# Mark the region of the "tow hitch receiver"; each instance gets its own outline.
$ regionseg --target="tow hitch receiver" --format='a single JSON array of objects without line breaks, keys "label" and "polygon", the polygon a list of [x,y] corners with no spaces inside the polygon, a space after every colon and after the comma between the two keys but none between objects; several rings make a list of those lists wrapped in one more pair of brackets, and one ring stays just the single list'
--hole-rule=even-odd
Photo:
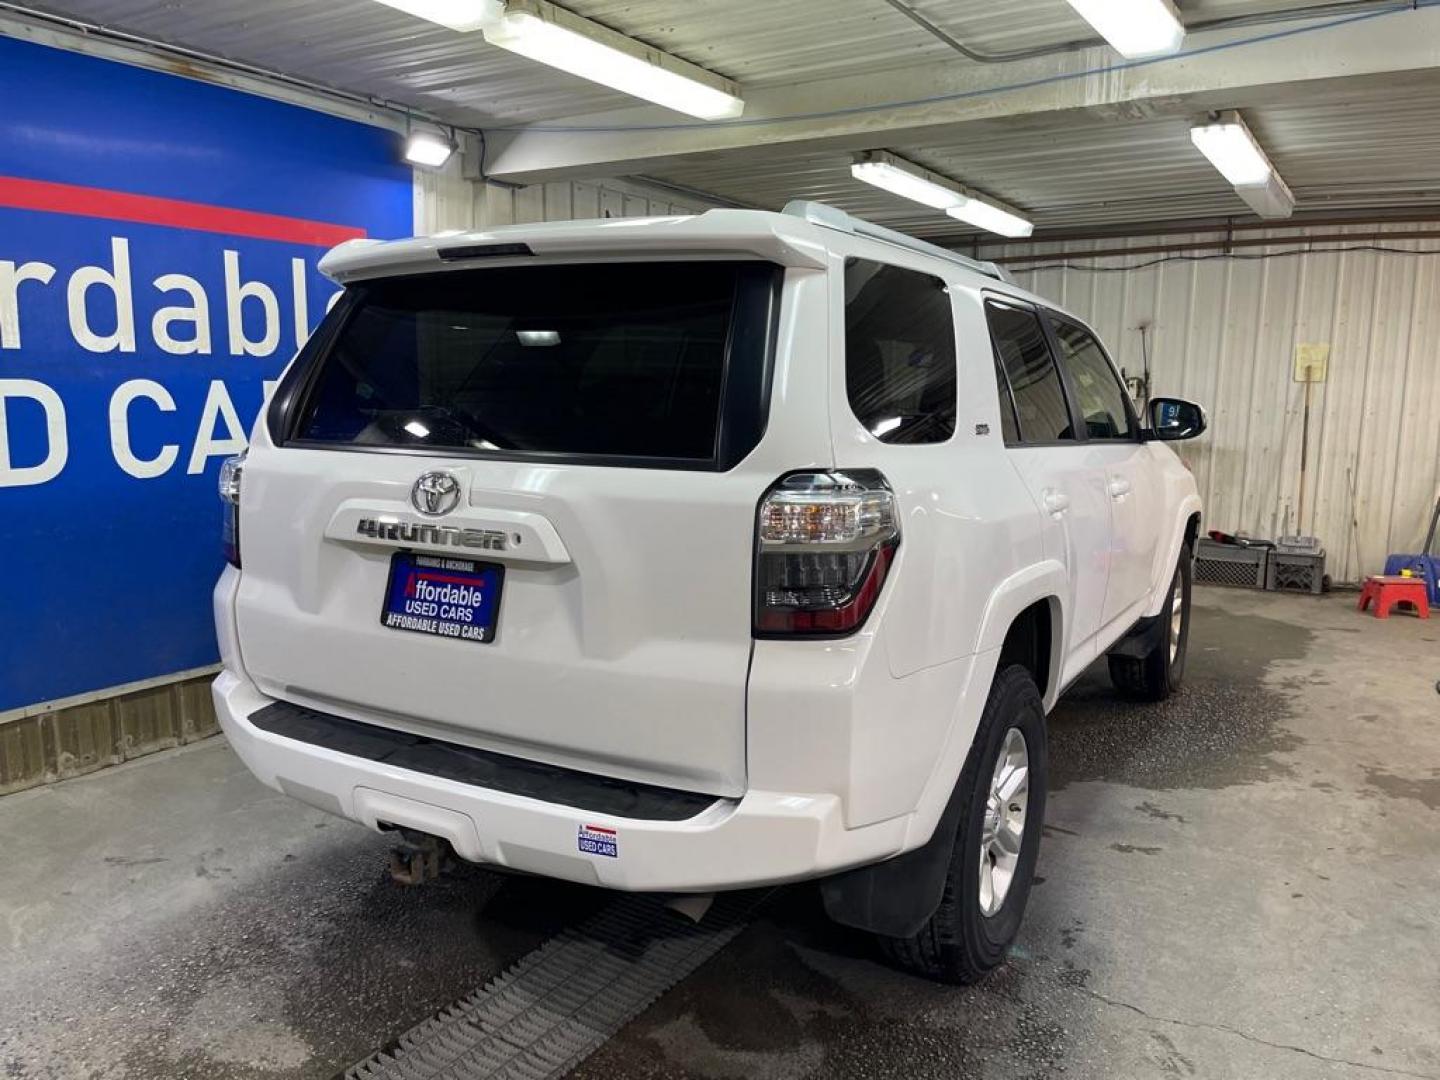
[{"label": "tow hitch receiver", "polygon": [[398,883],[409,886],[420,885],[438,878],[442,867],[450,853],[450,846],[447,840],[429,834],[401,829],[402,842],[391,848],[389,865],[392,879]]}]

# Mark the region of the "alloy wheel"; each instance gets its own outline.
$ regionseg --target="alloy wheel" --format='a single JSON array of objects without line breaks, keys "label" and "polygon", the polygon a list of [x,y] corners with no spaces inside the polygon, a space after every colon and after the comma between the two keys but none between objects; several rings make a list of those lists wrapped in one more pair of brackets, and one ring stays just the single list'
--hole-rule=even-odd
[{"label": "alloy wheel", "polygon": [[987,801],[979,856],[979,895],[981,914],[987,917],[995,915],[1003,905],[1013,882],[1022,849],[1029,798],[1029,755],[1026,740],[1020,729],[1012,727],[1006,732],[993,774]]}]

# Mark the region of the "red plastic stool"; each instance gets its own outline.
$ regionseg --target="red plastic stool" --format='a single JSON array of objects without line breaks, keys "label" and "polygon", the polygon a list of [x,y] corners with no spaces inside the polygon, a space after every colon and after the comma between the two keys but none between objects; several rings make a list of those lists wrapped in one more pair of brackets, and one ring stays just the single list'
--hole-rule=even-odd
[{"label": "red plastic stool", "polygon": [[1391,609],[1397,605],[1406,604],[1412,605],[1421,619],[1430,618],[1426,584],[1423,578],[1378,575],[1367,577],[1360,596],[1358,609],[1364,611],[1373,599],[1375,603],[1375,618],[1388,619]]}]

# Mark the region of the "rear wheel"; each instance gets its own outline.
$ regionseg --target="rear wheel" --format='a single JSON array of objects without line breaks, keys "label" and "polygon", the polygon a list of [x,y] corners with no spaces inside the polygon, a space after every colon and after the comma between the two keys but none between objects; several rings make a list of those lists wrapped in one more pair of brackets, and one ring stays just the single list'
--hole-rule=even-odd
[{"label": "rear wheel", "polygon": [[967,795],[957,831],[940,906],[917,934],[904,938],[879,936],[881,949],[895,964],[935,980],[962,984],[975,982],[1002,962],[1019,929],[1035,869],[1046,798],[1048,765],[1044,712],[1040,694],[1028,671],[1016,664],[997,673],[960,782]]},{"label": "rear wheel", "polygon": [[1172,578],[1167,601],[1159,616],[1164,626],[1164,633],[1150,653],[1143,657],[1110,656],[1108,662],[1113,685],[1127,695],[1142,700],[1161,701],[1180,688],[1185,668],[1191,608],[1192,566],[1190,551],[1187,545],[1182,548],[1179,561]]}]

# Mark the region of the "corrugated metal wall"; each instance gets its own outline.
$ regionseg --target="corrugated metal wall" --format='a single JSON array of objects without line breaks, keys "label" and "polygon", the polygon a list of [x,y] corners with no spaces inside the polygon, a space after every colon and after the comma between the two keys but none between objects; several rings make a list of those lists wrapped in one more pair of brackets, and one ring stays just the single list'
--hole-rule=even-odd
[{"label": "corrugated metal wall", "polygon": [[[1321,537],[1329,553],[1328,570],[1336,581],[1355,581],[1380,569],[1386,552],[1418,550],[1440,487],[1440,240],[1393,239],[1378,244],[1432,255],[1323,251],[1362,242],[1295,244],[1306,232],[1248,234],[1277,240],[1275,246],[1240,249],[1240,258],[1199,250],[1177,260],[1173,254],[1142,254],[1086,259],[1087,251],[1197,242],[1201,237],[1158,237],[1003,248],[1004,256],[1030,255],[1069,267],[1016,273],[1022,285],[1063,305],[1093,324],[1130,375],[1143,371],[1142,327],[1149,350],[1153,393],[1193,397],[1210,410],[1211,434],[1180,449],[1194,471],[1206,504],[1206,527],[1270,537],[1296,531]],[[1304,520],[1297,523],[1304,384],[1294,380],[1294,346],[1305,342],[1330,345],[1328,381],[1313,386]],[[1419,226],[1324,228],[1326,235],[1405,231]]]},{"label": "corrugated metal wall", "polygon": [[676,202],[667,196],[619,181],[585,182],[561,182],[517,188],[467,181],[460,176],[458,165],[441,172],[416,170],[415,227],[418,236],[445,230],[482,228],[518,223],[612,217],[633,217],[698,213],[706,207],[698,203]]}]

